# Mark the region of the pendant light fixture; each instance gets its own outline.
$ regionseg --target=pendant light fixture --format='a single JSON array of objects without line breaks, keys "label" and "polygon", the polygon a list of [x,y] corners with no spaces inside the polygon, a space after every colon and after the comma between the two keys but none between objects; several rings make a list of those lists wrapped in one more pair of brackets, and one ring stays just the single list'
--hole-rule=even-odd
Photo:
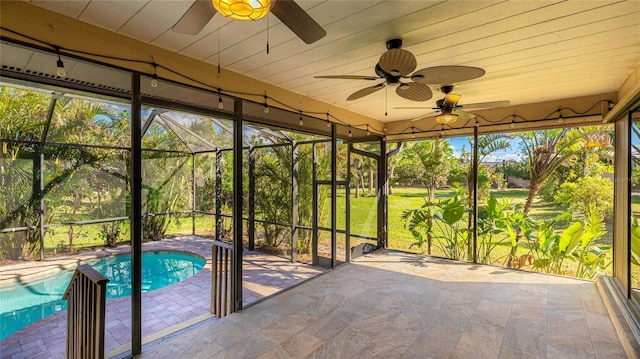
[{"label": "pendant light fixture", "polygon": [[218,89],[218,93],[219,97],[218,99],[218,103],[217,108],[221,110],[224,109],[224,105],[223,100],[221,96],[221,91],[222,90]]},{"label": "pendant light fixture", "polygon": [[157,65],[154,63],[153,65],[154,69],[154,73],[153,73],[151,82],[150,83],[151,87],[156,88],[158,85],[157,69]]},{"label": "pendant light fixture", "polygon": [[66,72],[63,61],[62,61],[59,49],[60,48],[56,47],[56,51],[58,58],[58,59],[56,63],[56,72],[57,76],[62,77],[62,78],[66,76]]},{"label": "pendant light fixture", "polygon": [[212,0],[212,3],[217,12],[226,17],[231,19],[243,21],[256,21],[266,16],[276,0]]}]

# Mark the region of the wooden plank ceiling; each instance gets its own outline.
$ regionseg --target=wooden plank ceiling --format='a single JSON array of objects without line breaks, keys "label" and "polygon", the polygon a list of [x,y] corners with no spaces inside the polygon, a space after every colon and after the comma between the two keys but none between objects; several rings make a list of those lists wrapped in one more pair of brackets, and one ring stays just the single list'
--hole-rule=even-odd
[{"label": "wooden plank ceiling", "polygon": [[[446,65],[463,65],[480,67],[486,70],[485,77],[456,84],[454,92],[463,95],[460,104],[504,100],[516,105],[617,91],[622,83],[640,61],[640,2],[632,1],[319,1],[300,0],[296,1],[327,31],[327,36],[311,45],[305,44],[273,16],[254,22],[231,21],[218,15],[197,35],[183,35],[170,30],[190,5],[191,1],[152,0],[146,1],[109,1],[101,0],[47,1],[31,0],[33,4],[190,57],[221,66],[263,81],[387,122],[412,118],[431,111],[393,109],[400,106],[435,106],[435,101],[443,96],[434,84],[434,98],[425,102],[413,102],[397,96],[393,87],[354,101],[345,101],[349,94],[378,82],[358,80],[315,79],[316,75],[360,75],[375,76],[374,68],[389,39],[402,38],[405,48],[417,57],[418,68]],[[266,54],[267,26],[271,53]]]}]

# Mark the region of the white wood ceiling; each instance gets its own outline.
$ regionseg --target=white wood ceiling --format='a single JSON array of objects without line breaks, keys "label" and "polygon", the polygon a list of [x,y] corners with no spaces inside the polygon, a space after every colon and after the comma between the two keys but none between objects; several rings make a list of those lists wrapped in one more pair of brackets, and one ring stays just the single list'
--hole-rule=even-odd
[{"label": "white wood ceiling", "polygon": [[196,36],[174,33],[171,28],[193,1],[150,0],[146,1],[117,1],[95,0],[57,1],[31,0],[32,4],[210,63],[217,63],[219,38],[221,66],[263,81],[384,121],[394,121],[416,117],[431,110],[395,110],[397,106],[433,106],[442,95],[434,85],[434,98],[426,102],[413,102],[397,96],[394,88],[389,88],[387,99],[388,116],[385,116],[385,89],[356,101],[345,101],[356,90],[378,83],[373,81],[314,79],[316,75],[375,75],[374,68],[385,48],[386,39],[401,38],[405,42],[403,48],[415,54],[419,69],[432,66],[457,65],[477,66],[486,69],[485,77],[457,84],[453,92],[463,95],[459,104],[503,100],[509,100],[515,105],[617,91],[634,67],[640,63],[640,1],[366,1],[354,0],[326,1],[296,0],[326,30],[327,36],[314,44],[306,45],[272,15],[268,19],[270,54],[266,54],[267,20],[248,23],[228,20],[218,15]]}]

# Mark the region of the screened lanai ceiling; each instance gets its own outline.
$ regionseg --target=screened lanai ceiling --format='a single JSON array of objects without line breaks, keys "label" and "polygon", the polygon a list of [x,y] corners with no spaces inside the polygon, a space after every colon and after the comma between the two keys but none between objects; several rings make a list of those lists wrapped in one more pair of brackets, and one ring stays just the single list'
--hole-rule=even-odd
[{"label": "screened lanai ceiling", "polygon": [[[358,75],[375,76],[374,68],[389,39],[402,38],[405,48],[416,56],[418,68],[447,65],[477,66],[486,70],[484,77],[456,84],[454,93],[463,94],[459,104],[508,100],[515,105],[604,93],[616,91],[640,61],[640,4],[636,1],[373,1],[296,1],[328,32],[325,37],[310,45],[305,44],[273,15],[267,20],[246,23],[215,16],[197,36],[175,33],[171,28],[191,5],[192,1],[153,0],[113,2],[100,0],[50,1],[31,0],[33,4],[190,57],[214,64],[219,60],[223,67],[278,86],[384,121],[409,119],[424,114],[425,110],[397,110],[393,107],[422,105],[432,108],[443,95],[438,91],[439,85],[432,85],[433,98],[421,104],[398,97],[391,87],[387,97],[383,90],[354,101],[345,101],[351,93],[378,82],[355,80],[316,79],[317,75]],[[269,29],[270,54],[266,53],[267,25]]]}]

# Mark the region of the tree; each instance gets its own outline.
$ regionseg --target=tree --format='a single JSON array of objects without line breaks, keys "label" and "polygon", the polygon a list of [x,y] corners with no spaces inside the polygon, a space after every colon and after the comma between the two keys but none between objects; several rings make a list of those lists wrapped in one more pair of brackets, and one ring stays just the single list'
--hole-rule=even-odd
[{"label": "tree", "polygon": [[442,139],[417,141],[407,148],[407,155],[418,162],[422,166],[420,167],[421,173],[417,179],[426,187],[429,198],[429,202],[434,202],[435,198],[435,192],[439,186],[445,185],[447,179],[447,175],[452,167],[453,157],[453,151],[449,143]]},{"label": "tree", "polygon": [[564,128],[562,129],[552,129],[532,131],[521,133],[520,136],[529,163],[530,177],[529,190],[523,211],[527,215],[530,211],[534,200],[544,182],[553,174],[555,170],[565,162],[575,156],[579,150],[579,143],[585,134],[575,129]]},{"label": "tree", "polygon": [[[477,145],[478,159],[478,188],[489,188],[491,184],[491,175],[492,171],[482,163],[495,152],[510,148],[510,142],[504,135],[498,134],[492,134],[488,135],[479,136]],[[473,201],[474,183],[475,170],[471,164],[473,160],[473,151],[465,151],[463,147],[463,152],[462,157],[466,160],[462,163],[467,167],[466,173],[467,199],[470,206]]]},{"label": "tree", "polygon": [[[45,138],[44,132],[47,116],[47,111],[53,99],[50,95],[42,94],[32,91],[0,87],[0,106],[3,121],[0,125],[0,138],[19,139],[33,141],[33,144],[9,146],[3,141],[1,183],[3,204],[0,213],[0,228],[9,228],[17,226],[38,226],[40,222],[40,197],[56,198],[58,190],[64,192],[66,185],[79,169],[85,168],[89,171],[101,170],[100,161],[115,156],[111,151],[99,148],[59,146],[44,146],[40,144]],[[101,144],[105,141],[119,141],[126,137],[128,122],[128,114],[119,113],[116,106],[69,97],[62,97],[57,100],[53,118],[46,139],[68,143]],[[14,258],[23,254],[22,245],[3,235],[3,252]],[[38,250],[40,243],[40,231],[28,231],[25,236],[31,252]],[[44,188],[40,189],[41,164],[39,154],[41,150],[45,160],[52,164],[45,171]],[[50,208],[56,205],[55,201],[47,201]],[[5,247],[10,246],[20,246],[9,250]],[[54,217],[51,209],[48,220]]]}]

